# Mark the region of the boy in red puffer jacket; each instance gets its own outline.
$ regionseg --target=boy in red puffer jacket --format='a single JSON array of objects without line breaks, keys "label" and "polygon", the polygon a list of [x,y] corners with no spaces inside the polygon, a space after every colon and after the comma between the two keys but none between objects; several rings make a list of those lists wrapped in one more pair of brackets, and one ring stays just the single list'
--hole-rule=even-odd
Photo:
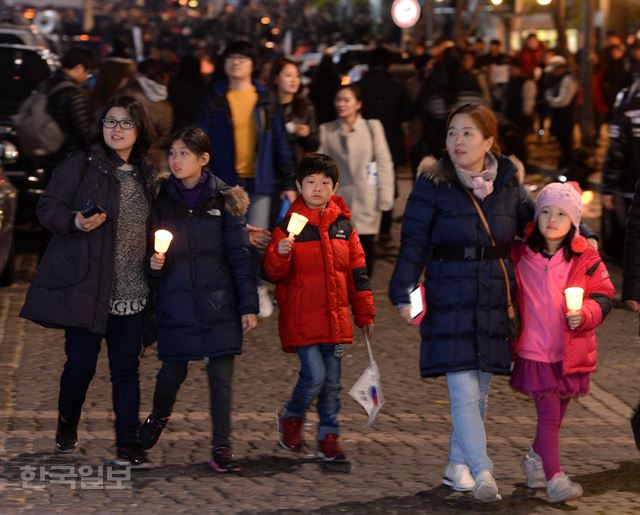
[{"label": "boy in red puffer jacket", "polygon": [[[280,446],[298,453],[302,447],[301,431],[305,412],[316,397],[320,421],[317,433],[318,449],[317,456],[326,461],[345,461],[345,456],[338,443],[341,381],[341,360],[344,344],[353,343],[353,329],[349,309],[350,303],[357,326],[369,336],[372,332],[375,313],[374,301],[366,269],[364,253],[357,234],[350,221],[351,214],[341,197],[333,195],[337,187],[339,173],[335,163],[329,156],[315,153],[304,157],[299,164],[296,183],[300,196],[292,205],[287,216],[273,231],[272,240],[265,253],[263,265],[266,277],[276,284],[276,296],[280,308],[279,329],[282,347],[285,352],[296,352],[300,360],[300,374],[291,398],[277,414]],[[309,220],[300,234],[294,238],[288,235],[287,228],[292,212],[302,215]]]}]

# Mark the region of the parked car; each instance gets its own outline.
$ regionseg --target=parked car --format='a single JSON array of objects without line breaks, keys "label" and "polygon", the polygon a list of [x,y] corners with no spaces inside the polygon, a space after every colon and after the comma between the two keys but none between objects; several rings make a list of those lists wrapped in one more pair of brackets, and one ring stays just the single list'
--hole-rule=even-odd
[{"label": "parked car", "polygon": [[15,278],[14,253],[14,226],[17,207],[17,191],[5,175],[4,164],[14,162],[17,158],[17,149],[12,143],[0,140],[0,286],[6,286],[12,283]]},{"label": "parked car", "polygon": [[15,44],[28,46],[44,50],[52,50],[51,44],[45,35],[41,33],[35,25],[21,25],[9,23],[0,23],[0,43]]},{"label": "parked car", "polygon": [[[345,84],[357,82],[369,70],[369,58],[374,46],[356,45],[337,45],[326,48],[325,53],[331,55]],[[396,49],[389,49],[391,53],[391,61],[390,72],[398,79],[405,80],[415,74],[415,72],[408,53],[401,52]],[[300,65],[303,84],[308,85],[323,55],[322,53],[313,52],[294,58]]]},{"label": "parked car", "polygon": [[[22,45],[0,44],[0,111],[0,140],[11,142],[20,150],[11,116],[17,113],[21,104],[37,86],[45,80],[60,65],[57,56],[49,51]],[[48,171],[41,160],[19,155],[16,160],[5,165],[5,174],[18,190],[18,210],[15,222],[20,225],[27,224],[37,225],[35,214],[36,204],[48,181]]]}]

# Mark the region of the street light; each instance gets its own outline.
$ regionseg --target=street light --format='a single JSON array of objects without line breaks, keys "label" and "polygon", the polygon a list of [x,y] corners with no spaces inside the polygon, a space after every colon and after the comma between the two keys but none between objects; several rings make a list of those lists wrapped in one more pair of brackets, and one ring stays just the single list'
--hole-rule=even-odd
[{"label": "street light", "polygon": [[500,6],[503,2],[503,0],[490,0],[491,4],[495,6]]},{"label": "street light", "polygon": [[537,0],[537,3],[542,6],[546,6],[551,4],[552,0]]}]

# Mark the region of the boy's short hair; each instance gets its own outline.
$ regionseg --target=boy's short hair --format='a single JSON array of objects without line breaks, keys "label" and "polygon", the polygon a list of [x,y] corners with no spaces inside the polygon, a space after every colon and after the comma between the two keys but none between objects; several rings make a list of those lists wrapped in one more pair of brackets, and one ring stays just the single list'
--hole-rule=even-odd
[{"label": "boy's short hair", "polygon": [[301,159],[297,169],[296,177],[297,181],[301,184],[304,178],[310,175],[321,173],[325,175],[331,179],[334,186],[338,183],[339,173],[336,163],[330,156],[320,153],[312,153],[305,156]]},{"label": "boy's short hair", "polygon": [[81,64],[85,69],[90,71],[94,69],[96,65],[96,59],[94,53],[89,49],[84,47],[74,46],[67,50],[64,54],[61,60],[61,65],[63,69],[70,70]]},{"label": "boy's short hair", "polygon": [[257,63],[258,59],[258,55],[255,46],[250,42],[246,40],[236,40],[228,45],[225,49],[222,56],[223,60],[224,61],[232,55],[241,55],[251,59],[255,70]]}]

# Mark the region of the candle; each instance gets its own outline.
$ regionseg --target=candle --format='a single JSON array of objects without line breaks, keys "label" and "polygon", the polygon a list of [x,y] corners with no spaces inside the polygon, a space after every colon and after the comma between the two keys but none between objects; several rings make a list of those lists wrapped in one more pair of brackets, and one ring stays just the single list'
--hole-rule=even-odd
[{"label": "candle", "polygon": [[300,234],[309,219],[298,213],[293,212],[290,217],[289,224],[288,222],[287,230],[289,233],[289,239],[293,240],[296,236]]},{"label": "candle", "polygon": [[162,229],[155,232],[155,241],[154,246],[155,252],[162,254],[166,253],[168,249],[173,238],[173,234],[168,231]]},{"label": "candle", "polygon": [[580,311],[582,304],[584,292],[583,288],[577,287],[572,287],[565,289],[565,295],[567,307],[569,311]]}]

